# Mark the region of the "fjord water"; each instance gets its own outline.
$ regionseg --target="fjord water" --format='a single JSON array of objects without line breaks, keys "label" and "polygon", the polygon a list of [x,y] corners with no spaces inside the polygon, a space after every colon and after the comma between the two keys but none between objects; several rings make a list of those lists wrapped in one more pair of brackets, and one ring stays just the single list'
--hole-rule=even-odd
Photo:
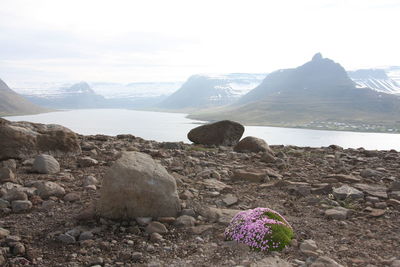
[{"label": "fjord water", "polygon": [[[150,140],[163,141],[177,141],[190,142],[186,136],[189,130],[204,122],[187,119],[186,114],[115,109],[88,109],[84,110],[74,110],[53,112],[35,115],[4,117],[12,121],[25,121],[50,124],[59,124],[69,128],[77,133],[85,135],[100,134],[111,135],[126,134],[130,134]],[[358,148],[386,150],[395,149],[400,151],[400,134],[372,133],[366,133],[300,129],[273,127],[251,126],[246,126],[244,136],[253,136],[265,139],[270,145],[291,145],[316,147],[327,146],[334,144],[347,148]]]}]

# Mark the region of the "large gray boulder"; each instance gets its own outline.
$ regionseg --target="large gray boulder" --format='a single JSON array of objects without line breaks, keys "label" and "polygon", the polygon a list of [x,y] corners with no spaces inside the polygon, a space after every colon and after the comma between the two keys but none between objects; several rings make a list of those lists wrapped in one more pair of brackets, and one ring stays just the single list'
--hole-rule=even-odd
[{"label": "large gray boulder", "polygon": [[188,133],[188,139],[194,143],[198,144],[209,145],[214,145],[233,146],[237,144],[242,136],[244,132],[244,126],[236,122],[225,120],[217,122],[200,126],[193,129]]},{"label": "large gray boulder", "polygon": [[176,216],[180,210],[180,204],[175,179],[168,173],[164,167],[154,161],[149,155],[138,152],[124,152],[120,158],[116,161],[106,173],[104,177],[100,194],[100,198],[97,204],[97,212],[101,216],[113,219],[132,219],[138,217],[163,217]]},{"label": "large gray boulder", "polygon": [[42,153],[45,153],[58,156],[59,155],[76,155],[81,153],[81,150],[77,136],[74,132],[60,125],[49,124],[49,125],[25,122],[11,122],[4,119],[0,118],[0,160],[3,160],[13,158],[26,158],[30,156]]}]

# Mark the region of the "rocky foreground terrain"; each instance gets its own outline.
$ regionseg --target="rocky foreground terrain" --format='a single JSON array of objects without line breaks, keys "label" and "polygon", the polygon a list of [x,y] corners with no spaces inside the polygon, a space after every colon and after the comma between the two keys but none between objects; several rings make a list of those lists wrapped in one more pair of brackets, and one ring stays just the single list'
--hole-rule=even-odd
[{"label": "rocky foreground terrain", "polygon": [[[400,266],[400,151],[371,151],[363,149],[344,149],[334,145],[322,148],[283,146],[268,146],[260,140],[250,138],[236,146],[194,145],[179,143],[159,143],[130,135],[108,136],[80,136],[60,127],[8,122],[0,119],[0,266],[251,266]],[[115,204],[110,200],[106,204],[100,195],[115,186],[106,179],[125,176],[116,164],[124,151],[148,154],[155,160],[154,164],[161,164],[175,180],[179,202],[176,216],[126,218],[112,220],[101,216],[101,205]],[[223,233],[231,218],[236,212],[257,207],[268,207],[281,213],[293,227],[295,235],[292,245],[281,252],[253,252],[248,247],[225,239]],[[136,201],[146,207],[146,195]],[[153,208],[149,213],[163,212]],[[54,156],[40,155],[45,151]]]}]

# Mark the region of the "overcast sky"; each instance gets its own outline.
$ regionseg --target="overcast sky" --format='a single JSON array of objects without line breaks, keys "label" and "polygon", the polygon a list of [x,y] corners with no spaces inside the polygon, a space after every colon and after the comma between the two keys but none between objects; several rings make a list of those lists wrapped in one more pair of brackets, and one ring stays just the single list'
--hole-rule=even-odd
[{"label": "overcast sky", "polygon": [[202,73],[257,72],[265,73],[278,69],[298,66],[309,60],[317,52],[340,63],[347,69],[396,65],[400,65],[400,36],[399,32],[400,18],[400,0],[259,0],[195,0],[0,0],[0,77],[9,83],[32,82],[69,81],[73,80],[123,82],[148,81],[182,81],[192,74]]}]

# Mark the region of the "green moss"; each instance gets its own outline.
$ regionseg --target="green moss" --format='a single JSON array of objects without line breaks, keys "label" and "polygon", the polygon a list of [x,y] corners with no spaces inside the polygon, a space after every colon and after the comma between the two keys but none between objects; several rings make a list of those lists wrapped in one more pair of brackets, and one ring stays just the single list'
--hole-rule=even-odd
[{"label": "green moss", "polygon": [[[280,225],[275,224],[271,225],[268,226],[270,226],[272,230],[272,234],[268,243],[270,247],[270,251],[279,251],[283,250],[286,246],[290,245],[292,239],[293,239],[294,235],[293,230],[285,225]],[[278,243],[278,247],[274,248],[273,245]]]},{"label": "green moss", "polygon": [[280,216],[274,213],[270,212],[265,212],[264,215],[271,219],[285,223],[284,219]]}]

